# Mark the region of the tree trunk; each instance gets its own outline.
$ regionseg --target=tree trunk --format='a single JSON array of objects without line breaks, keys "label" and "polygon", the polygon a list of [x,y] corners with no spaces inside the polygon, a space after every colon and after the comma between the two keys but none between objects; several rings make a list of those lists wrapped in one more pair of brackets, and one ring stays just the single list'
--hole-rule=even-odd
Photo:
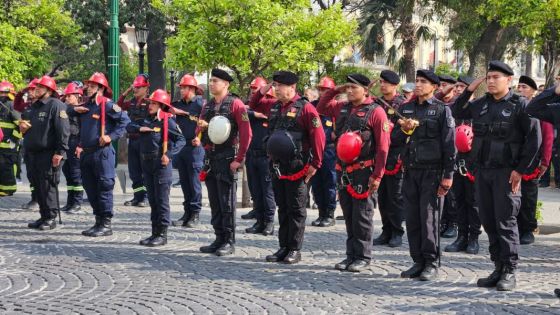
[{"label": "tree trunk", "polygon": [[474,77],[479,77],[485,74],[488,62],[493,59],[500,59],[503,55],[502,46],[500,42],[505,30],[497,21],[493,21],[488,24],[485,30],[481,35],[478,41],[469,52],[469,59],[470,67],[469,65],[468,75]]},{"label": "tree trunk", "polygon": [[165,50],[165,25],[154,25],[154,23],[164,23],[163,20],[155,18],[151,18],[151,14],[147,16],[147,24],[150,31],[147,40],[147,52],[148,72],[150,80],[150,88],[152,91],[156,89],[166,89],[166,73],[164,68]]},{"label": "tree trunk", "polygon": [[412,16],[407,16],[403,21],[401,27],[402,29],[401,34],[403,42],[404,52],[403,58],[404,62],[405,70],[406,82],[414,82],[416,75],[415,56],[415,51],[417,44],[415,25],[412,21]]},{"label": "tree trunk", "polygon": [[[532,52],[528,49],[526,53],[525,54],[525,75],[532,77],[533,69],[533,59]],[[529,47],[533,45],[533,41],[532,39],[528,39],[527,42],[527,46]]]}]

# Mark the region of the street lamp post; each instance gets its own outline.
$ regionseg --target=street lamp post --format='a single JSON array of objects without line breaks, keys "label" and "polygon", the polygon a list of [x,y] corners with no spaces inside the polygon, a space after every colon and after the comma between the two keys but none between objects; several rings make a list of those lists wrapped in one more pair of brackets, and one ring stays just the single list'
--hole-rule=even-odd
[{"label": "street lamp post", "polygon": [[135,30],[135,34],[137,43],[139,47],[139,54],[138,52],[139,60],[139,73],[142,74],[144,73],[144,58],[145,54],[144,52],[144,48],[147,42],[148,33],[148,29],[141,27],[136,27]]},{"label": "street lamp post", "polygon": [[174,70],[170,70],[170,94],[172,99],[173,99],[175,90],[175,77],[176,71]]}]

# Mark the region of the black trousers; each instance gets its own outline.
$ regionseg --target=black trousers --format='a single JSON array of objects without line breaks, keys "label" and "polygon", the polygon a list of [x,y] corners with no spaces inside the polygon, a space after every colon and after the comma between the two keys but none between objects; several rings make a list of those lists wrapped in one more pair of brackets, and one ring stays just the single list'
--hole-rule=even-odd
[{"label": "black trousers", "polygon": [[455,173],[452,189],[456,199],[457,209],[457,219],[459,234],[469,237],[476,237],[481,234],[481,225],[478,206],[475,199],[474,188],[474,183],[470,182],[467,177],[458,173]]},{"label": "black trousers", "polygon": [[394,175],[385,175],[382,179],[378,191],[379,212],[381,216],[383,233],[390,235],[394,234],[403,235],[404,231],[402,224],[404,213],[404,201],[402,193],[404,173],[401,171]]},{"label": "black trousers", "polygon": [[444,199],[444,205],[443,212],[441,216],[441,225],[450,225],[458,223],[458,211],[459,206],[457,203],[455,193],[453,190],[449,190]]},{"label": "black trousers", "polygon": [[59,199],[57,188],[60,178],[60,172],[61,165],[56,168],[52,168],[52,158],[55,152],[51,151],[44,151],[40,152],[28,152],[28,158],[27,171],[32,177],[33,183],[36,191],[37,201],[39,205],[41,218],[47,220],[56,218],[58,207],[58,197]]},{"label": "black trousers", "polygon": [[533,179],[535,180],[522,181],[521,186],[521,205],[519,213],[517,217],[519,233],[531,232],[535,230],[538,226],[536,216],[536,210],[538,198],[539,179]]},{"label": "black trousers", "polygon": [[290,250],[301,250],[304,237],[305,225],[307,214],[306,206],[308,195],[307,185],[304,182],[303,178],[295,181],[283,180],[274,178],[272,182],[276,203],[278,207],[278,212],[279,228],[278,232],[279,240],[279,246],[287,248]]},{"label": "black trousers", "polygon": [[438,255],[437,248],[438,226],[439,222],[437,189],[441,180],[441,171],[437,170],[413,169],[408,169],[405,173],[403,189],[404,193],[404,200],[406,215],[406,225],[410,254],[414,262],[423,263],[429,261],[435,261]]},{"label": "black trousers", "polygon": [[218,161],[211,161],[211,169],[207,176],[205,181],[208,193],[208,197],[210,202],[211,214],[211,222],[217,239],[227,242],[235,243],[235,228],[236,224],[235,220],[236,204],[237,174],[232,174],[229,168],[230,158]]},{"label": "black trousers", "polygon": [[247,178],[249,188],[253,202],[253,208],[257,214],[257,220],[265,222],[274,222],[276,207],[272,183],[272,178],[269,167],[269,161],[267,156],[254,154],[252,151],[248,151],[246,161]]},{"label": "black trousers", "polygon": [[167,226],[171,225],[169,197],[172,179],[172,164],[170,163],[166,166],[161,165],[161,156],[157,155],[142,159],[143,182],[145,183],[147,190],[147,195],[151,210],[151,217],[152,225]]},{"label": "black trousers", "polygon": [[509,181],[512,169],[508,168],[502,168],[500,169],[479,169],[475,175],[475,192],[479,207],[481,221],[485,231],[489,239],[489,245],[490,257],[492,261],[499,261],[514,268],[517,266],[519,243],[519,238],[517,222],[516,218],[519,212],[521,201],[520,193],[513,194],[511,190],[511,185]]}]

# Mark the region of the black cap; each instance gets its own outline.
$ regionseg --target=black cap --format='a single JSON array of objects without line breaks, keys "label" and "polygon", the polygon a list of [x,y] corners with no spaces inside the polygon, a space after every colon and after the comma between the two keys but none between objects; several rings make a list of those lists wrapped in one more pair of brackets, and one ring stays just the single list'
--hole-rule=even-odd
[{"label": "black cap", "polygon": [[457,81],[453,77],[444,74],[439,76],[440,82],[447,82],[453,84],[457,83]]},{"label": "black cap", "polygon": [[519,79],[519,83],[521,83],[525,84],[529,86],[535,90],[539,90],[538,89],[536,82],[533,79],[528,76],[522,75]]},{"label": "black cap", "polygon": [[361,85],[366,88],[368,88],[371,82],[369,78],[367,76],[357,73],[353,74],[351,74],[347,76],[347,82]]},{"label": "black cap", "polygon": [[435,84],[439,85],[440,84],[440,80],[439,78],[433,71],[424,69],[419,69],[421,70],[417,70],[416,75],[418,77],[422,77],[426,79],[432,83],[433,84]]},{"label": "black cap", "polygon": [[218,68],[214,68],[213,70],[212,68],[211,75],[212,77],[216,77],[223,80],[230,82],[234,81],[234,80],[229,73],[223,70]]},{"label": "black cap", "polygon": [[460,82],[461,82],[467,85],[470,85],[474,80],[473,78],[468,76],[460,75],[457,81]]},{"label": "black cap", "polygon": [[380,78],[391,84],[396,85],[398,85],[400,82],[400,78],[398,74],[390,70],[383,70],[380,75]]},{"label": "black cap", "polygon": [[288,71],[278,71],[273,74],[272,80],[279,83],[287,85],[292,85],[298,83],[299,79],[299,77],[295,73]]},{"label": "black cap", "polygon": [[493,71],[495,71],[503,73],[507,75],[508,76],[512,76],[515,74],[514,73],[510,66],[500,61],[496,60],[489,62],[488,68],[488,72]]}]

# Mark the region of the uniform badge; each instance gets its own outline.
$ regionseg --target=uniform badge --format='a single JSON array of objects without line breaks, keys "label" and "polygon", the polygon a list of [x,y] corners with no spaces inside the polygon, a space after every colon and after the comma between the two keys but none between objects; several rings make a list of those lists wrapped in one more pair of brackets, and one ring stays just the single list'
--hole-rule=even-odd
[{"label": "uniform badge", "polygon": [[112,108],[114,111],[118,113],[122,111],[121,107],[116,104],[114,104]]},{"label": "uniform badge", "polygon": [[504,117],[510,117],[512,113],[513,112],[509,109],[503,109],[501,113]]},{"label": "uniform badge", "polygon": [[99,119],[101,117],[97,114],[92,114],[92,118],[97,119]]},{"label": "uniform badge", "polygon": [[389,108],[387,113],[390,115],[394,115],[395,113],[395,111],[391,108]]},{"label": "uniform badge", "polygon": [[388,121],[385,121],[383,125],[383,131],[385,132],[389,132],[390,126]]},{"label": "uniform badge", "polygon": [[249,121],[248,113],[246,112],[244,114],[243,112],[241,118],[242,120],[243,121]]},{"label": "uniform badge", "polygon": [[428,116],[432,116],[436,115],[436,110],[428,110],[427,113]]},{"label": "uniform badge", "polygon": [[454,128],[455,126],[455,121],[453,117],[448,117],[447,120],[447,126],[450,128]]},{"label": "uniform badge", "polygon": [[296,117],[296,113],[295,112],[291,112],[291,111],[287,113],[288,118],[289,117],[293,117],[292,118]]},{"label": "uniform badge", "polygon": [[415,112],[412,110],[403,110],[403,114],[411,114]]},{"label": "uniform badge", "polygon": [[155,132],[160,132],[161,130],[161,128],[159,127],[154,127],[153,130]]},{"label": "uniform badge", "polygon": [[322,125],[321,124],[318,118],[316,117],[315,116],[312,120],[312,123],[313,127],[318,128]]},{"label": "uniform badge", "polygon": [[61,110],[59,114],[60,118],[67,119],[68,117],[67,113],[65,112],[67,111]]}]

